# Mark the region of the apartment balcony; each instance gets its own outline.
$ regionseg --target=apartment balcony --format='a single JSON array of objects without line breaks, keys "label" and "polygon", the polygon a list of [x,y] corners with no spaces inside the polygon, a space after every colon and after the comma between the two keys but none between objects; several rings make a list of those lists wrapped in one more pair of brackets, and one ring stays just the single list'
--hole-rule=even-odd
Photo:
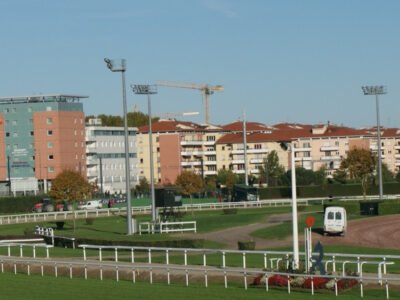
[{"label": "apartment balcony", "polygon": [[200,146],[203,145],[204,142],[201,140],[182,140],[180,143],[180,145],[185,146],[192,145],[196,146]]},{"label": "apartment balcony", "polygon": [[[378,151],[378,145],[370,145],[370,150],[374,151]],[[385,146],[381,146],[381,150],[384,150],[385,148]]]},{"label": "apartment balcony", "polygon": [[232,170],[233,173],[238,174],[245,174],[245,170]]},{"label": "apartment balcony", "polygon": [[250,159],[250,163],[255,164],[259,163],[263,163],[264,161],[264,159]]},{"label": "apartment balcony", "polygon": [[[250,154],[257,154],[268,153],[269,149],[265,148],[261,148],[263,149],[247,149],[247,153]],[[232,154],[244,154],[244,149],[234,149],[233,151],[232,149]]]},{"label": "apartment balcony", "polygon": [[87,157],[86,160],[87,165],[98,165],[99,163],[99,159],[96,157]]},{"label": "apartment balcony", "polygon": [[320,151],[337,151],[339,150],[339,146],[321,146]]},{"label": "apartment balcony", "polygon": [[204,171],[204,175],[207,175],[205,176],[210,175],[217,175],[217,171]]},{"label": "apartment balcony", "polygon": [[201,165],[201,161],[182,161],[181,164],[183,166],[199,166]]},{"label": "apartment balcony", "polygon": [[321,160],[330,160],[328,161],[337,160],[341,160],[340,156],[321,156]]},{"label": "apartment balcony", "polygon": [[243,164],[246,162],[243,160],[232,160],[232,164]]},{"label": "apartment balcony", "polygon": [[233,151],[232,149],[232,154],[243,154],[244,153],[244,149],[234,149]]},{"label": "apartment balcony", "polygon": [[395,144],[394,149],[399,150],[400,150],[400,145],[396,145]]},{"label": "apartment balcony", "polygon": [[312,161],[312,157],[295,157],[295,161]]},{"label": "apartment balcony", "polygon": [[192,156],[194,155],[201,156],[205,153],[202,151],[182,151],[181,154],[183,156]]},{"label": "apartment balcony", "polygon": [[400,160],[396,160],[395,164],[396,166],[400,166]]},{"label": "apartment balcony", "polygon": [[204,141],[203,144],[207,146],[211,146],[215,145],[216,141]]},{"label": "apartment balcony", "polygon": [[218,163],[215,161],[204,161],[203,164],[206,165],[215,165]]},{"label": "apartment balcony", "polygon": [[87,172],[87,176],[90,177],[98,177],[99,173],[98,171],[92,170],[88,170]]},{"label": "apartment balcony", "polygon": [[202,152],[204,156],[205,154],[206,156],[209,155],[216,155],[216,151],[206,151]]},{"label": "apartment balcony", "polygon": [[400,158],[400,153],[396,154],[393,156],[396,158]]},{"label": "apartment balcony", "polygon": [[312,148],[310,147],[298,147],[294,148],[295,150],[295,152],[306,152],[311,151]]},{"label": "apartment balcony", "polygon": [[251,169],[250,172],[252,174],[259,174],[260,172],[260,170],[258,169]]}]

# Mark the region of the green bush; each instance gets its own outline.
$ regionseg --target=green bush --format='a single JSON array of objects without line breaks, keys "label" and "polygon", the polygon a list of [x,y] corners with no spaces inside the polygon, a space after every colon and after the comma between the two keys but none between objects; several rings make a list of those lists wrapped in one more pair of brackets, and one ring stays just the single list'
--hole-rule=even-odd
[{"label": "green bush", "polygon": [[0,213],[2,214],[25,213],[29,213],[32,211],[34,204],[40,201],[44,196],[43,195],[40,195],[36,196],[28,196],[12,197],[8,197],[0,198]]},{"label": "green bush", "polygon": [[[296,191],[298,197],[306,198],[319,197],[327,197],[331,195],[336,197],[339,196],[362,196],[362,189],[360,184],[325,184],[320,186],[298,186]],[[292,194],[291,187],[286,186],[284,187],[274,187],[260,188],[259,191],[260,199],[269,199],[286,198],[290,198]],[[383,183],[383,188],[386,194],[400,194],[400,183],[396,182]],[[379,186],[374,185],[369,187],[367,191],[367,195],[379,195]]]},{"label": "green bush", "polygon": [[326,207],[333,206],[338,206],[343,207],[345,208],[348,215],[360,215],[360,208],[359,201],[346,202],[340,201],[329,201],[329,203],[325,203],[324,206],[324,213],[326,208]]},{"label": "green bush", "polygon": [[255,250],[255,245],[256,245],[255,241],[238,241],[238,249],[241,250]]},{"label": "green bush", "polygon": [[88,225],[93,225],[94,223],[94,218],[86,218],[85,220],[85,224]]},{"label": "green bush", "polygon": [[223,209],[223,214],[226,215],[230,215],[237,214],[237,208],[225,208],[227,209]]},{"label": "green bush", "polygon": [[378,210],[379,215],[400,214],[400,201],[388,200],[379,203]]}]

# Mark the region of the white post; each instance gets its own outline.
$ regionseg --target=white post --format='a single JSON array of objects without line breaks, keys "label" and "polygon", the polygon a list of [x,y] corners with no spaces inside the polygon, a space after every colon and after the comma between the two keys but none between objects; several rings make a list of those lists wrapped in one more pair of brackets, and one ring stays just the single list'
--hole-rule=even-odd
[{"label": "white post", "polygon": [[297,270],[299,267],[299,251],[298,230],[297,207],[296,183],[295,162],[295,150],[294,145],[292,142],[291,149],[291,170],[292,192],[292,213],[293,235],[293,269]]}]

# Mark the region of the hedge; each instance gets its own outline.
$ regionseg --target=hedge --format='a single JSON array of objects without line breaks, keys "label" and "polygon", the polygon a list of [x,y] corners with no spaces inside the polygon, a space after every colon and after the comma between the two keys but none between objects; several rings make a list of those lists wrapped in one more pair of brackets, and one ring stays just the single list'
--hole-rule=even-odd
[{"label": "hedge", "polygon": [[[320,186],[298,186],[296,190],[298,197],[308,198],[317,197],[340,196],[362,196],[362,188],[360,184],[328,184]],[[291,187],[285,187],[274,187],[260,188],[259,193],[260,199],[290,198],[292,193],[291,192]],[[396,182],[391,182],[389,183],[384,183],[383,188],[385,194],[400,194],[400,183]],[[375,185],[370,187],[367,191],[367,195],[379,195],[379,186]]]},{"label": "hedge", "polygon": [[10,197],[0,198],[0,213],[3,214],[24,213],[28,213],[31,212],[33,208],[35,203],[39,202],[44,196],[42,195],[38,195],[34,196],[28,196]]}]

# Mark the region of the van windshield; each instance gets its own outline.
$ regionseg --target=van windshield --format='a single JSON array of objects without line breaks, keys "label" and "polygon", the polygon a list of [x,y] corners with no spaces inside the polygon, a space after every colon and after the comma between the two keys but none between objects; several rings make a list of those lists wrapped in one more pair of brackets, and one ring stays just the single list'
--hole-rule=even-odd
[{"label": "van windshield", "polygon": [[328,212],[328,217],[327,215],[328,219],[329,220],[333,220],[334,218],[334,213],[332,212]]}]

